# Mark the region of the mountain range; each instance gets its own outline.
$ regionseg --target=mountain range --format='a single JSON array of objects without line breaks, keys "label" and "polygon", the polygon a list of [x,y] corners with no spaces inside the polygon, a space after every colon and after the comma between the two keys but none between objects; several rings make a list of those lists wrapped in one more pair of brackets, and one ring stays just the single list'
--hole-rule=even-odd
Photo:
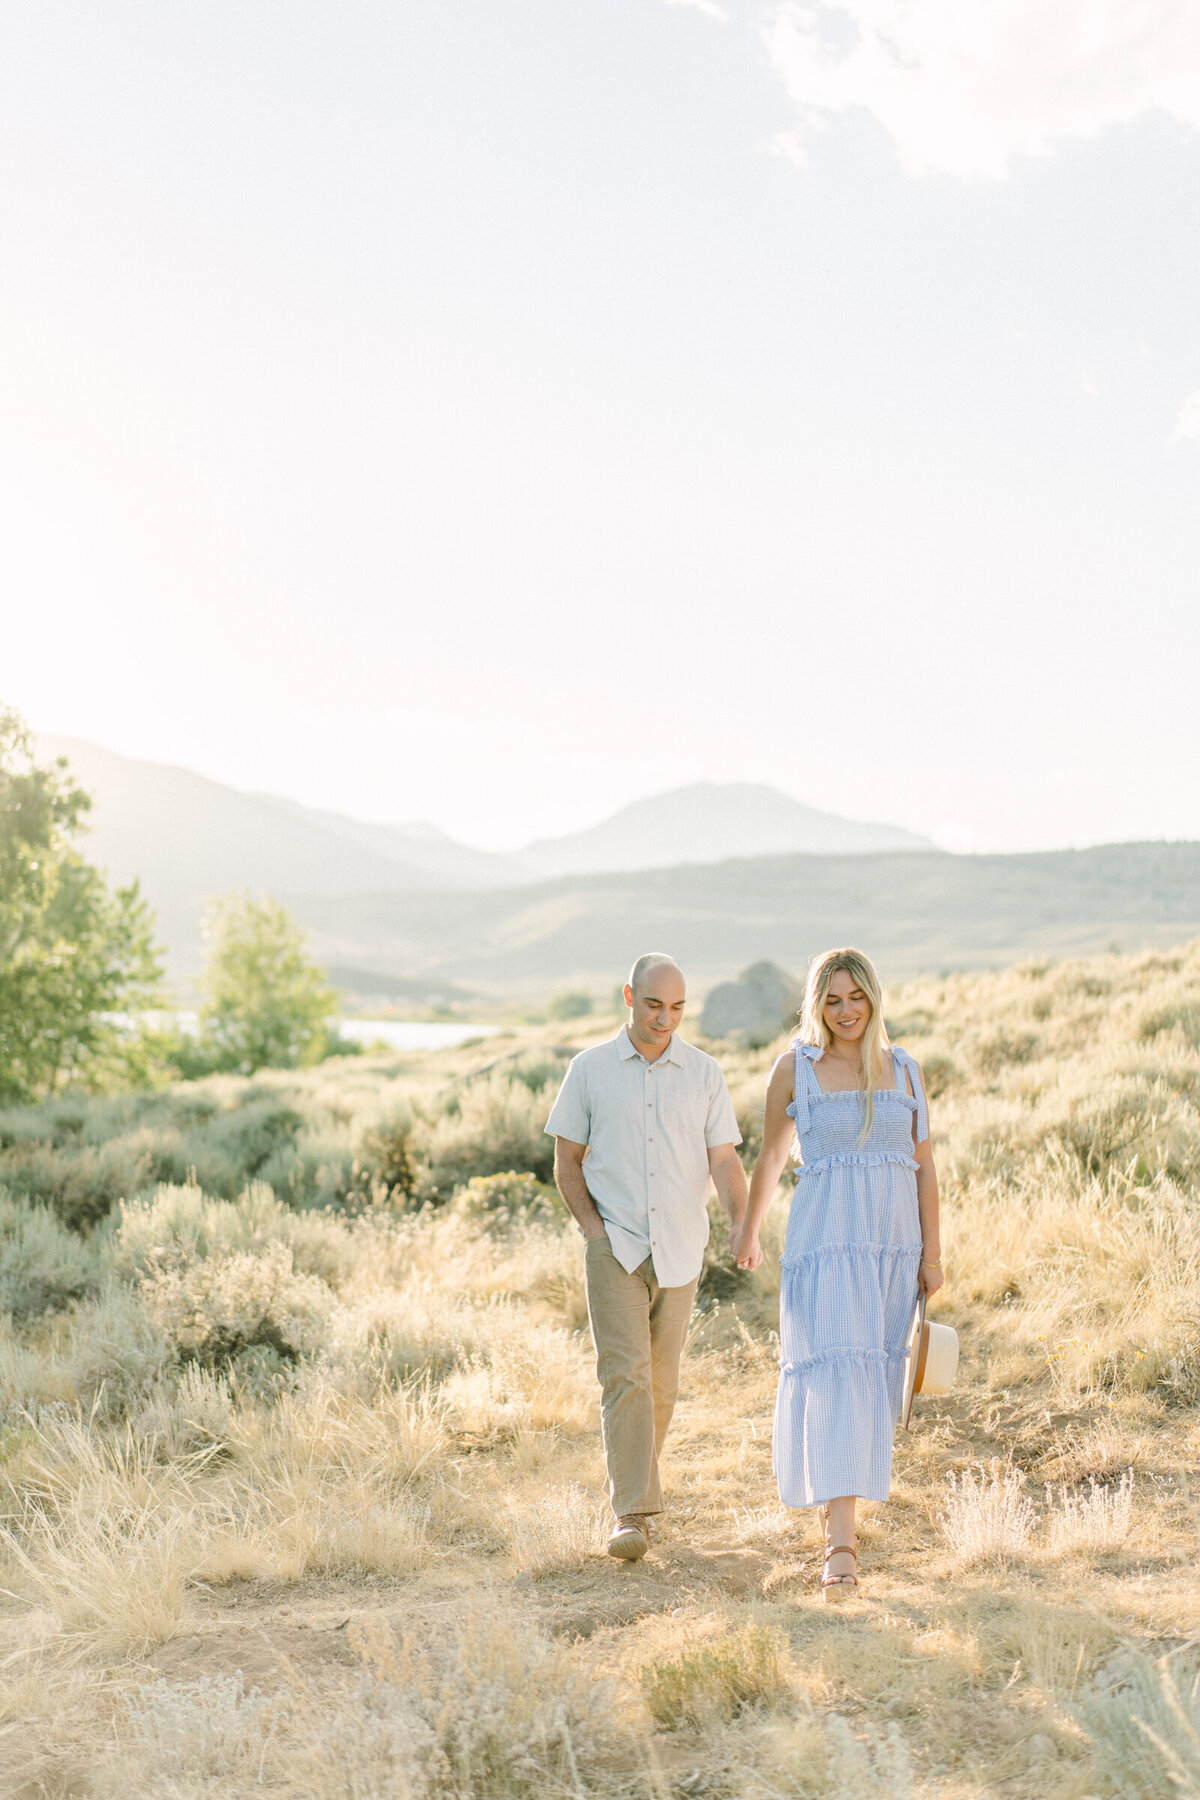
[{"label": "mountain range", "polygon": [[493,853],[459,843],[431,823],[377,824],[270,795],[243,792],[186,769],[124,757],[86,740],[42,735],[37,746],[41,758],[64,757],[95,803],[88,817],[87,855],[118,884],[137,878],[156,913],[174,965],[190,969],[199,957],[200,921],[208,899],[241,886],[296,901],[418,892],[466,892],[517,887],[562,875],[708,863],[734,857],[801,852],[861,853],[933,846],[899,827],[852,821],[811,808],[766,785],[702,783],[633,803],[586,832],[541,841],[513,854]]},{"label": "mountain range", "polygon": [[371,824],[267,795],[243,793],[186,770],[127,759],[81,740],[42,738],[41,755],[63,754],[95,799],[86,854],[118,882],[139,877],[156,915],[172,978],[184,989],[202,965],[201,921],[206,900],[235,887],[270,892],[292,906],[340,989],[361,999],[420,1005],[442,1000],[467,1008],[475,997],[535,997],[572,985],[608,992],[638,951],[662,946],[679,955],[698,990],[761,958],[800,973],[811,953],[833,942],[859,941],[875,953],[889,979],[927,970],[998,966],[1018,959],[1177,943],[1200,932],[1200,843],[1141,843],[1022,855],[955,856],[893,826],[861,824],[811,809],[768,786],[701,784],[638,801],[589,830],[497,855],[458,843],[433,826]]}]

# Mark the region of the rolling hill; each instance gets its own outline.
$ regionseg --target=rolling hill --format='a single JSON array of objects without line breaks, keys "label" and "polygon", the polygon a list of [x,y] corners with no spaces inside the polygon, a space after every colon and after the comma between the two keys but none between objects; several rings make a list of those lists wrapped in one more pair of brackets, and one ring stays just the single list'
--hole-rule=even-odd
[{"label": "rolling hill", "polygon": [[1023,855],[958,856],[932,850],[867,856],[785,856],[622,874],[581,876],[487,893],[411,893],[334,899],[296,896],[293,904],[324,955],[344,966],[359,965],[425,979],[443,978],[491,995],[537,994],[580,983],[608,992],[639,951],[661,947],[677,955],[699,990],[764,957],[800,973],[813,953],[835,942],[858,942],[874,955],[889,980],[928,970],[997,967],[1019,960],[1175,943],[1200,933],[1200,843],[1142,843]]}]

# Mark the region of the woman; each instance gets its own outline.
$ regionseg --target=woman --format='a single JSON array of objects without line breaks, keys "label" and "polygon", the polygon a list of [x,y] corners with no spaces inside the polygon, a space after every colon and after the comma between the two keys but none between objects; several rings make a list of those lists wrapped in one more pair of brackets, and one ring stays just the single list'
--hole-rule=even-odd
[{"label": "woman", "polygon": [[901,1404],[906,1341],[918,1292],[933,1294],[941,1285],[937,1178],[929,1140],[927,1103],[919,1066],[907,1052],[888,1044],[878,975],[865,954],[847,947],[823,953],[809,968],[799,1034],[769,1077],[762,1147],[752,1178],[747,1213],[732,1245],[739,1268],[753,1269],[763,1262],[758,1230],[790,1154],[793,1123],[801,1162],[788,1220],[781,1281],[781,1371],[775,1416],[774,1463],[782,1502],[791,1507],[819,1506],[827,1540],[821,1584],[825,1599],[839,1598],[857,1585],[856,1498],[888,1499],[893,1435]]}]

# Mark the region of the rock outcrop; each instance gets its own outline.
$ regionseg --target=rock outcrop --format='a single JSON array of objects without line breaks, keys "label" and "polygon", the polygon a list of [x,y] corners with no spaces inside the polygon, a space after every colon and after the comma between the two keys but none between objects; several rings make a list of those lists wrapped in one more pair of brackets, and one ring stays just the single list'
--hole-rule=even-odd
[{"label": "rock outcrop", "polygon": [[751,1046],[761,1046],[795,1025],[803,991],[795,979],[770,961],[760,961],[743,970],[735,980],[719,984],[707,994],[699,1025],[706,1036],[731,1040]]}]

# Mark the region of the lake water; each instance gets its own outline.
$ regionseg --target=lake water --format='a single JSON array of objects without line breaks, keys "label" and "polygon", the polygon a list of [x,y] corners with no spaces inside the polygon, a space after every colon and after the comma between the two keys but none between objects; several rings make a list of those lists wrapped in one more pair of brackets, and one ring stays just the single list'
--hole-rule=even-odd
[{"label": "lake water", "polygon": [[469,1039],[489,1037],[504,1029],[500,1026],[459,1022],[443,1022],[343,1019],[338,1021],[339,1032],[343,1037],[367,1045],[381,1041],[391,1048],[401,1050],[418,1050],[454,1047]]}]

